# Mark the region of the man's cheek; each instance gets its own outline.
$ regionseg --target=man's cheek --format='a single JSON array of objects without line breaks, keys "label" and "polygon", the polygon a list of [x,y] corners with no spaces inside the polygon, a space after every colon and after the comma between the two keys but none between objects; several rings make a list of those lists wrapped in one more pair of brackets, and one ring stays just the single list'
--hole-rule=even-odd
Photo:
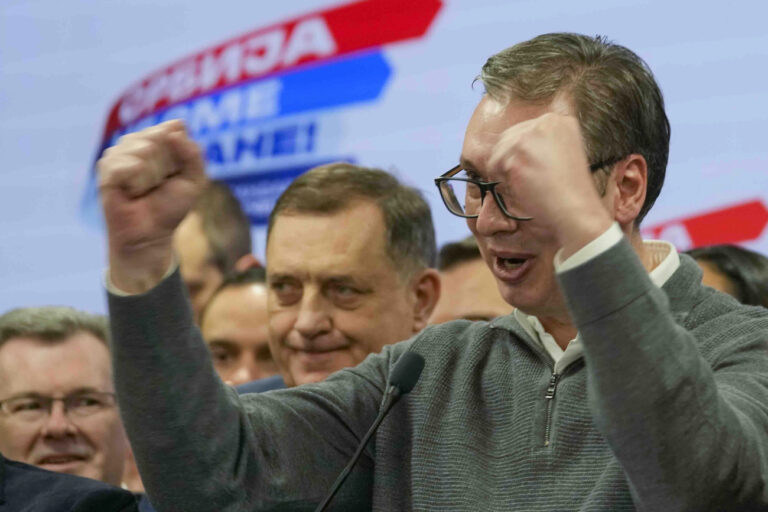
[{"label": "man's cheek", "polygon": [[268,328],[269,338],[268,340],[270,348],[273,352],[286,343],[286,339],[296,319],[296,315],[289,311],[276,309],[269,312]]},{"label": "man's cheek", "polygon": [[[371,352],[378,352],[372,345],[365,344],[358,342],[353,342],[349,350],[349,355],[350,361],[352,366],[355,366],[362,362]],[[368,342],[372,343],[375,341],[371,338]]]}]

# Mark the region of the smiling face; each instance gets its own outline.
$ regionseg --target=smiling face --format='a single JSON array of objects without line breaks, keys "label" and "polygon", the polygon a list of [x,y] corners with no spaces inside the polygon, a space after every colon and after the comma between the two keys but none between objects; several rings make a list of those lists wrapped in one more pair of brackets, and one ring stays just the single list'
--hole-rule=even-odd
[{"label": "smiling face", "polygon": [[270,352],[268,341],[267,296],[266,284],[252,284],[230,285],[215,294],[204,311],[201,321],[201,332],[209,347],[216,370],[223,381],[234,386],[276,374],[278,370]]},{"label": "smiling face", "polygon": [[[559,248],[552,229],[535,219],[528,221],[516,221],[505,217],[489,195],[482,205],[478,218],[467,219],[468,225],[477,240],[482,256],[496,279],[499,290],[506,302],[529,314],[560,319],[567,318],[567,310],[555,278],[553,259]],[[514,100],[501,102],[485,96],[475,110],[467,128],[462,153],[462,162],[465,168],[483,181],[500,181],[502,189],[507,188],[510,197],[514,197],[514,183],[507,184],[502,170],[488,168],[488,160],[494,147],[499,141],[504,131],[517,123],[538,117],[548,112],[567,114],[571,113],[570,105],[560,97],[548,105],[534,105]],[[514,204],[507,207],[514,210]]]},{"label": "smiling face", "polygon": [[[127,444],[117,407],[110,407],[85,417],[73,417],[65,412],[61,401],[55,401],[50,415],[34,423],[25,423],[0,413],[0,451],[6,457],[53,471],[73,474],[119,485],[122,476]],[[51,342],[22,337],[7,340],[0,349],[0,399],[31,393],[59,397],[81,390],[113,392],[109,354],[105,344],[89,333],[82,332],[59,342]]]},{"label": "smiling face", "polygon": [[271,348],[288,386],[323,380],[334,371],[360,363],[370,352],[379,352],[384,345],[406,339],[415,333],[414,305],[416,298],[411,286],[398,274],[385,250],[385,224],[379,207],[372,202],[358,201],[341,211],[331,214],[298,214],[286,211],[280,213],[272,226],[267,244],[268,301]]}]

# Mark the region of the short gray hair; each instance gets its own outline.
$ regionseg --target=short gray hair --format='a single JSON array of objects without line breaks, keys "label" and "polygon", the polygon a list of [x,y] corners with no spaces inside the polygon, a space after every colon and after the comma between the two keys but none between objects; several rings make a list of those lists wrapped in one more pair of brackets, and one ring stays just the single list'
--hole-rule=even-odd
[{"label": "short gray hair", "polygon": [[394,176],[380,169],[368,168],[342,162],[338,162],[313,168],[293,181],[278,199],[270,215],[267,236],[267,240],[277,217],[284,212],[299,213],[332,214],[341,211],[359,199],[369,200],[377,204],[383,215],[386,231],[386,248],[389,259],[402,277],[409,278],[422,269],[434,267],[437,259],[437,249],[431,212],[429,206],[419,191],[403,184]]},{"label": "short gray hair", "polygon": [[71,307],[55,306],[44,306],[13,309],[0,316],[0,347],[12,338],[26,337],[49,341],[62,341],[76,334],[83,332],[91,334],[109,346],[109,330],[107,318],[102,315],[97,315],[79,311]]}]

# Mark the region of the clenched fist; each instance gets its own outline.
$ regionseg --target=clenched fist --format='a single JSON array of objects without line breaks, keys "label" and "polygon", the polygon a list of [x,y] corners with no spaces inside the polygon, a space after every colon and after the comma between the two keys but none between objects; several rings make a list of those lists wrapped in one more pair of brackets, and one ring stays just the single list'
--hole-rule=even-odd
[{"label": "clenched fist", "polygon": [[[601,197],[590,172],[579,123],[567,101],[557,99],[549,105],[531,105],[518,100],[498,101],[490,97],[484,97],[476,109],[468,127],[462,156],[475,170],[481,179],[500,182],[499,189],[508,196],[504,199],[517,210],[533,218],[528,228],[545,229],[563,251],[565,258],[605,231],[612,223],[613,197]],[[506,231],[515,232],[521,226],[502,219],[496,215],[481,215],[476,222],[476,230],[488,236]]]},{"label": "clenched fist", "polygon": [[174,120],[121,137],[117,145],[107,149],[98,163],[101,199],[107,228],[111,282],[126,293],[142,293],[158,283],[172,262],[172,233],[191,208],[207,181],[200,148],[187,134],[183,122]]}]

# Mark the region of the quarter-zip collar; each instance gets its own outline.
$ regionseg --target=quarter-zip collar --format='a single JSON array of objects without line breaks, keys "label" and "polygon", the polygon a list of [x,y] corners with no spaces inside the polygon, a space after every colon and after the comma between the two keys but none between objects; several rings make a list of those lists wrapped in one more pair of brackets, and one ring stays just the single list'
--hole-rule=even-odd
[{"label": "quarter-zip collar", "polygon": [[[583,349],[579,334],[566,345],[566,350],[562,350],[555,340],[544,328],[536,316],[526,314],[516,308],[512,314],[495,320],[491,322],[491,327],[500,327],[515,331],[511,324],[514,323],[526,333],[525,340],[532,339],[539,349],[543,348],[553,365],[553,373],[560,374],[570,365],[583,357]],[[643,242],[654,269],[649,272],[649,277],[656,286],[660,288],[665,284],[680,266],[680,257],[672,244],[665,241],[650,240]]]}]

